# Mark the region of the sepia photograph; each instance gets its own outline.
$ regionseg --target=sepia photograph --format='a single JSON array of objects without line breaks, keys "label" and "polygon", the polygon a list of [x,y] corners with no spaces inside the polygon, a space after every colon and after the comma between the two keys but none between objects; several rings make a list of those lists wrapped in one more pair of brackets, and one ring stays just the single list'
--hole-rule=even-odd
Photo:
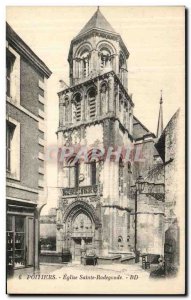
[{"label": "sepia photograph", "polygon": [[185,209],[186,205],[185,192],[185,51],[185,6],[6,6],[6,198],[6,278],[7,294],[118,295],[186,295],[185,259]]}]

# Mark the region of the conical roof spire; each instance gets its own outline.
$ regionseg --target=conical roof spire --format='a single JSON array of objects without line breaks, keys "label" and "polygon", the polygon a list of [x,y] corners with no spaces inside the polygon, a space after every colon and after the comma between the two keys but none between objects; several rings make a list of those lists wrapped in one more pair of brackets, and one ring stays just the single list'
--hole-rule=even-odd
[{"label": "conical roof spire", "polygon": [[161,91],[160,104],[159,115],[158,120],[157,133],[157,137],[158,139],[161,135],[163,131],[163,108],[162,106],[163,102],[162,93],[162,89]]},{"label": "conical roof spire", "polygon": [[82,29],[79,33],[78,35],[81,35],[93,29],[98,29],[103,30],[117,34],[110,24],[103,15],[100,10],[100,9],[98,5],[96,12],[94,14]]}]

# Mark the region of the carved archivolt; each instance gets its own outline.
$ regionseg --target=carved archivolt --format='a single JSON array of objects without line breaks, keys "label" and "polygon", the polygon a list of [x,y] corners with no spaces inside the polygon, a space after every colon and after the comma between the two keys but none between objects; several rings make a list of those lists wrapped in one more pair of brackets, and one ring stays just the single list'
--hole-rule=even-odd
[{"label": "carved archivolt", "polygon": [[89,52],[93,51],[92,50],[92,46],[91,43],[87,42],[86,43],[82,43],[77,49],[74,55],[74,57],[80,57],[81,53],[82,53],[87,50]]},{"label": "carved archivolt", "polygon": [[94,207],[86,202],[84,201],[79,200],[72,202],[67,208],[64,214],[63,218],[63,222],[65,223],[69,221],[69,222],[73,220],[73,219],[78,213],[82,212],[88,215],[95,224],[95,228],[97,228],[99,227],[101,222],[100,221],[96,214]]},{"label": "carved archivolt", "polygon": [[112,53],[110,54],[116,54],[116,50],[114,46],[112,45],[114,44],[112,44],[106,40],[102,40],[102,41],[98,43],[96,47],[98,51],[102,51],[100,50],[104,48],[107,49]]}]

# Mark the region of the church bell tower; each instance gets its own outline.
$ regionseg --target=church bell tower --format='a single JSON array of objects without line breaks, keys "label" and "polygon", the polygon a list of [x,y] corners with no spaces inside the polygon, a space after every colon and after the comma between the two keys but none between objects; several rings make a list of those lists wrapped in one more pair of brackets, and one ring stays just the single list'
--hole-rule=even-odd
[{"label": "church bell tower", "polygon": [[[79,33],[71,42],[68,58],[69,67],[70,85],[59,92],[59,124],[57,134],[59,149],[67,148],[71,155],[68,159],[58,162],[58,183],[59,191],[57,215],[57,251],[61,252],[64,248],[70,251],[74,260],[78,260],[83,248],[95,251],[97,255],[107,255],[111,252],[127,251],[133,247],[133,237],[130,231],[130,210],[131,202],[128,193],[132,178],[131,163],[124,165],[119,157],[116,161],[91,158],[95,149],[102,148],[106,150],[125,145],[130,147],[133,140],[132,134],[133,126],[133,102],[128,93],[128,69],[127,62],[129,53],[121,37],[111,26],[98,8],[92,17]],[[88,161],[75,160],[77,154],[85,145],[87,151]]]}]

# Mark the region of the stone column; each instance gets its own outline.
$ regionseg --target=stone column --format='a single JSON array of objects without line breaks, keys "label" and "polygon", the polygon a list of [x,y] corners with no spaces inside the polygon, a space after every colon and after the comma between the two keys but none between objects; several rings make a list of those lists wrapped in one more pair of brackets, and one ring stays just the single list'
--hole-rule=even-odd
[{"label": "stone column", "polygon": [[83,94],[82,101],[81,99],[82,111],[82,121],[85,121],[86,119],[86,103],[87,99],[86,101],[87,96]]},{"label": "stone column", "polygon": [[111,207],[109,207],[109,223],[108,225],[109,229],[108,227],[109,231],[108,229],[109,235],[109,250],[113,249],[112,248],[113,238],[113,208]]},{"label": "stone column", "polygon": [[35,270],[39,270],[40,268],[39,264],[40,264],[40,231],[40,215],[42,208],[47,204],[45,203],[43,204],[42,204],[35,209],[34,216],[34,241],[35,239],[34,244],[34,268]]},{"label": "stone column", "polygon": [[117,210],[115,206],[114,210],[113,214],[114,213],[113,228],[113,250],[117,249],[117,239],[118,241],[117,236]]},{"label": "stone column", "polygon": [[100,116],[101,114],[101,104],[100,97],[101,99],[100,92],[100,82],[101,81],[97,80],[97,88],[96,103],[96,116]]},{"label": "stone column", "polygon": [[109,100],[109,112],[113,112],[114,110],[114,78],[111,74],[109,77],[108,84],[108,94],[109,98],[108,96]]},{"label": "stone column", "polygon": [[87,94],[84,94],[83,99],[83,121],[87,120],[88,118],[88,107],[87,98]]}]

